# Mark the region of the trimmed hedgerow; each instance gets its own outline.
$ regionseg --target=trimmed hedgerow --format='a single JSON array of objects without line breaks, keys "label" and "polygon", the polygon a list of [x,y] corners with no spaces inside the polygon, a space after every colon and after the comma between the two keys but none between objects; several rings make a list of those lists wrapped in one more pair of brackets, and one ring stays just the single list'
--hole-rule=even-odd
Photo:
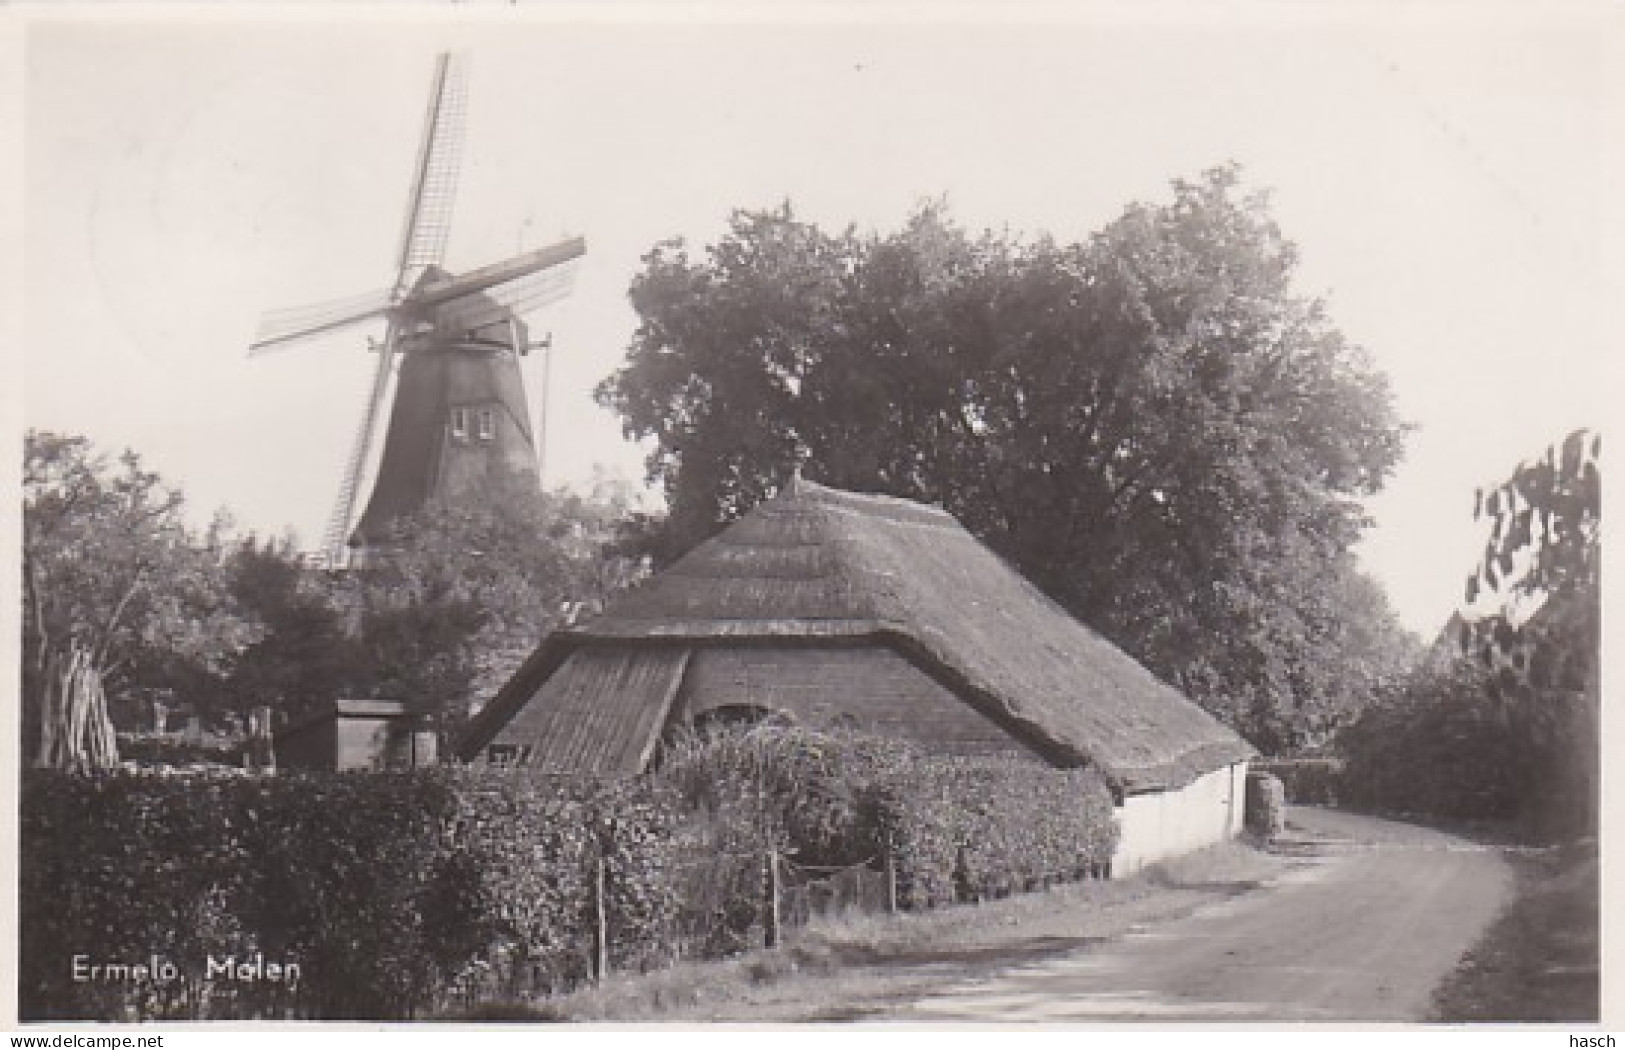
[{"label": "trimmed hedgerow", "polygon": [[1463,820],[1504,820],[1516,817],[1531,785],[1530,736],[1493,697],[1483,670],[1467,662],[1422,670],[1407,683],[1406,688],[1384,703],[1373,705],[1339,733],[1336,743],[1346,762],[1340,801],[1353,808],[1387,814]]},{"label": "trimmed hedgerow", "polygon": [[[258,1017],[403,1018],[500,987],[561,987],[585,976],[592,956],[597,867],[603,859],[603,896],[614,961],[637,966],[670,951],[669,916],[680,891],[666,851],[676,843],[674,801],[641,787],[534,781],[508,774],[434,771],[264,778],[163,777],[121,774],[85,777],[31,771],[23,780],[21,844],[20,1014],[29,1019]],[[262,955],[267,962],[298,964],[300,981],[210,979],[209,960],[250,961]],[[148,964],[151,973],[75,981],[75,955],[87,966]]]},{"label": "trimmed hedgerow", "polygon": [[[29,1020],[301,1017],[399,1019],[569,988],[593,974],[602,948],[612,969],[650,969],[684,956],[722,956],[762,942],[769,851],[811,866],[894,862],[902,905],[916,909],[1004,894],[1103,867],[1116,844],[1110,797],[1098,776],[1015,759],[931,758],[897,742],[763,727],[674,747],[654,775],[608,783],[472,768],[266,777],[26,772],[21,807],[20,1014]],[[235,980],[210,970],[210,960],[299,966],[299,980]],[[129,966],[114,979],[79,980],[86,966]]]},{"label": "trimmed hedgerow", "polygon": [[1101,776],[1088,770],[1057,770],[1020,757],[953,758],[913,756],[876,779],[877,814],[897,867],[900,894],[907,907],[922,908],[999,896],[1104,871],[1116,847],[1117,831],[1110,792]]},{"label": "trimmed hedgerow", "polygon": [[233,913],[234,898],[251,875],[229,841],[214,832],[226,782],[194,783],[194,794],[175,804],[173,784],[127,776],[87,777],[31,770],[23,776],[20,833],[19,1011],[24,1019],[197,1017],[204,991],[200,976],[188,967],[172,980],[105,980],[90,967],[206,959],[211,951],[223,957],[247,945]]},{"label": "trimmed hedgerow", "polygon": [[1103,779],[1089,770],[1058,770],[1021,756],[950,757],[926,755],[911,745],[895,740],[767,725],[686,742],[669,752],[661,773],[693,804],[723,810],[731,807],[800,863],[840,866],[893,856],[903,906],[918,909],[997,896],[1105,869],[1115,848],[1117,833],[1111,796]]}]

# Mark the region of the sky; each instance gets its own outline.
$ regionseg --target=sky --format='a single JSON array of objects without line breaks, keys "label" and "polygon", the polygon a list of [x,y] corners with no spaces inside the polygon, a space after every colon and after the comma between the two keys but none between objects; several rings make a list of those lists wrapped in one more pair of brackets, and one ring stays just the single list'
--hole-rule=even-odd
[{"label": "sky", "polygon": [[[204,514],[224,506],[242,528],[318,542],[360,414],[370,367],[365,328],[250,360],[245,352],[261,312],[389,285],[436,52],[458,48],[470,63],[470,119],[447,265],[461,271],[573,234],[588,242],[571,296],[530,319],[554,344],[547,404],[547,484],[588,486],[600,471],[642,484],[642,455],[591,392],[620,363],[636,323],[625,290],[653,244],[680,235],[697,249],[720,238],[732,210],[791,202],[800,216],[832,228],[895,230],[919,201],[943,197],[960,225],[1081,240],[1136,201],[1168,201],[1170,181],[1234,160],[1248,189],[1269,190],[1276,220],[1300,249],[1299,291],[1326,299],[1331,320],[1391,378],[1399,415],[1415,425],[1405,460],[1369,508],[1375,524],[1358,551],[1409,628],[1431,636],[1454,609],[1484,536],[1471,517],[1473,494],[1578,426],[1602,427],[1617,371],[1604,340],[1619,293],[1614,274],[1622,25],[1619,8],[1601,4],[1061,5],[641,7],[615,3],[431,17],[422,5],[340,20],[242,7],[166,18],[100,9],[57,18],[37,11],[22,30],[22,314],[15,366],[23,426],[84,434],[106,449],[135,448]],[[541,413],[541,359],[526,359],[533,412]]]}]

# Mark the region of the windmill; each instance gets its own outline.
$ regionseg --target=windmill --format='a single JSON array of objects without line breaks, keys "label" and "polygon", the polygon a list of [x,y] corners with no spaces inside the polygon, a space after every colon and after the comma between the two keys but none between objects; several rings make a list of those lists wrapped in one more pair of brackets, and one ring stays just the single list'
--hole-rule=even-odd
[{"label": "windmill", "polygon": [[[325,561],[336,568],[350,563],[352,551],[378,541],[394,517],[414,511],[434,497],[478,499],[496,486],[515,483],[538,489],[537,438],[532,432],[519,360],[532,346],[522,317],[569,292],[569,262],[585,253],[584,241],[575,237],[456,275],[442,268],[459,170],[467,107],[463,62],[449,53],[438,57],[423,139],[418,153],[393,285],[383,291],[305,307],[267,313],[248,352],[252,357],[381,317],[387,324],[382,342],[369,341],[376,358],[369,391],[323,539]],[[389,418],[371,492],[359,518],[356,512],[381,422]]]}]

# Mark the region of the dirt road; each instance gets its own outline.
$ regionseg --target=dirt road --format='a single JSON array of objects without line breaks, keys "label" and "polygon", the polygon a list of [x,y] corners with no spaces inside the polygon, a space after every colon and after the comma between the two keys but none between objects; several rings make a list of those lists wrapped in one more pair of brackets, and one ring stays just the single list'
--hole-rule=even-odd
[{"label": "dirt road", "polygon": [[1270,885],[1081,951],[954,985],[886,1014],[888,1019],[909,1021],[1090,1023],[1129,1021],[1265,1022],[1278,1021],[1345,1022],[1419,1021],[1425,1019],[1432,990],[1455,966],[1509,897],[1512,873],[1494,849],[1431,830],[1330,811],[1295,808],[1290,832],[1280,845],[1296,858],[1285,874]]}]

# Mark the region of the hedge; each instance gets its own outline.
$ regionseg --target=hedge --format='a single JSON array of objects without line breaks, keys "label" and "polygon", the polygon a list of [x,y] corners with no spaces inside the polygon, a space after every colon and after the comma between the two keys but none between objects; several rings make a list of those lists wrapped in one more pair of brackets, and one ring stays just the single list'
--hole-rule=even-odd
[{"label": "hedge", "polygon": [[[465,768],[269,777],[25,772],[21,800],[19,1016],[29,1020],[258,1018],[405,1019],[569,988],[592,975],[601,945],[612,969],[652,969],[684,956],[722,956],[762,942],[769,851],[808,865],[894,864],[901,905],[917,909],[998,895],[1102,870],[1116,843],[1110,796],[1100,777],[1016,758],[931,758],[893,741],[764,729],[679,746],[654,775],[611,783]],[[210,979],[209,959],[298,964],[299,981]],[[75,958],[87,965],[158,963],[159,970],[76,981]]]},{"label": "hedge", "polygon": [[[585,976],[592,958],[593,923],[588,921],[599,859],[603,861],[606,916],[618,964],[640,965],[670,953],[669,917],[680,894],[673,858],[675,803],[644,784],[615,787],[450,770],[262,778],[163,777],[117,773],[90,778],[32,770],[23,778],[21,838],[20,1015],[30,1020],[239,1017],[403,1018],[489,993],[494,985],[562,986]],[[252,959],[261,953],[267,961],[297,961],[297,982],[207,980],[209,959]],[[176,969],[173,978],[74,981],[74,956],[88,964],[135,964],[154,958]]]},{"label": "hedge", "polygon": [[1021,757],[912,757],[884,772],[874,783],[878,821],[890,847],[898,875],[900,896],[905,907],[924,908],[1002,896],[1047,884],[1104,874],[1117,844],[1117,831],[1110,792],[1101,776],[1088,770],[1057,770]]},{"label": "hedge", "polygon": [[917,909],[991,897],[1105,871],[1118,839],[1110,793],[1103,779],[1091,771],[1055,769],[1023,756],[931,756],[901,741],[850,734],[825,734],[792,727],[765,726],[684,743],[669,753],[659,773],[694,805],[736,814],[731,822],[759,830],[756,841],[783,850],[802,864],[840,866],[868,861],[878,866],[889,853],[896,868],[902,906]]},{"label": "hedge", "polygon": [[1337,747],[1346,758],[1341,801],[1354,808],[1393,815],[1461,820],[1502,820],[1516,817],[1529,790],[1532,750],[1528,734],[1494,701],[1480,670],[1465,665],[1419,672],[1396,699],[1368,708],[1337,736]]}]

